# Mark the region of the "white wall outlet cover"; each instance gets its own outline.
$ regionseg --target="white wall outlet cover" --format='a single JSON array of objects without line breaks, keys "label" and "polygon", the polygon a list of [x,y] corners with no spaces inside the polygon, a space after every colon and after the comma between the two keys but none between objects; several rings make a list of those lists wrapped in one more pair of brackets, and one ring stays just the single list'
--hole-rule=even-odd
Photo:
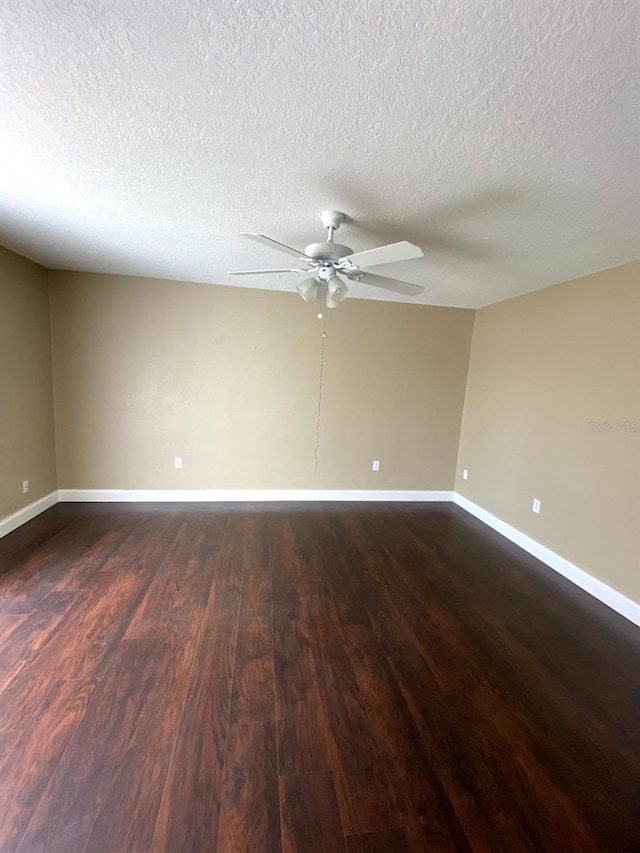
[{"label": "white wall outlet cover", "polygon": [[374,460],[372,464],[372,470],[374,471],[378,471],[380,466],[379,460]]},{"label": "white wall outlet cover", "polygon": [[467,480],[468,478],[468,469],[463,469],[462,476],[464,480]]},{"label": "white wall outlet cover", "polygon": [[22,493],[25,494],[29,492],[29,482],[30,481],[26,480],[22,482]]},{"label": "white wall outlet cover", "polygon": [[181,456],[178,456],[174,457],[174,465],[176,469],[181,469],[183,466],[183,459]]},{"label": "white wall outlet cover", "polygon": [[538,499],[534,499],[533,502],[532,506],[533,512],[539,514],[540,512],[541,505],[541,501]]}]

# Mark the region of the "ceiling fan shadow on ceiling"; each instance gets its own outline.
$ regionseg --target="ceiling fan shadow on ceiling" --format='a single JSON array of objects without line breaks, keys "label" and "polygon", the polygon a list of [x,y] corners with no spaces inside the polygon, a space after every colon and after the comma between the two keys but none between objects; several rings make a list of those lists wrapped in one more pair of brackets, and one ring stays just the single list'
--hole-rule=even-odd
[{"label": "ceiling fan shadow on ceiling", "polygon": [[344,213],[330,209],[321,214],[322,225],[327,229],[327,241],[309,244],[303,252],[258,233],[242,232],[242,236],[296,258],[303,267],[233,271],[229,275],[256,275],[280,273],[311,273],[312,277],[303,280],[295,288],[305,301],[325,298],[328,309],[338,307],[348,295],[348,285],[344,279],[370,285],[414,298],[424,292],[424,287],[368,272],[368,268],[378,265],[424,257],[422,249],[408,242],[403,241],[353,254],[352,248],[333,242],[334,232],[338,230],[344,219]]}]

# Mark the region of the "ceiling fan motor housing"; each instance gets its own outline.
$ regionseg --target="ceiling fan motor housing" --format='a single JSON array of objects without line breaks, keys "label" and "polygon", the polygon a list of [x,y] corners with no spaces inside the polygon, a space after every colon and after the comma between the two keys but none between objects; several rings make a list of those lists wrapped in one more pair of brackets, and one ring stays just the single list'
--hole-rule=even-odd
[{"label": "ceiling fan motor housing", "polygon": [[322,242],[320,243],[314,243],[307,246],[304,251],[305,255],[319,261],[337,261],[341,258],[353,254],[353,250],[349,247],[339,244],[331,242]]}]

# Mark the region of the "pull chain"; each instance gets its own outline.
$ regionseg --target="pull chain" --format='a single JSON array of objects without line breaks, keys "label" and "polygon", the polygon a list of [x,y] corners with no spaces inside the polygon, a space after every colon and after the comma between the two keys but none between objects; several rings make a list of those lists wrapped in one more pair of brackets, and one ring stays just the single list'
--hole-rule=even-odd
[{"label": "pull chain", "polygon": [[326,320],[323,315],[323,326],[321,334],[321,354],[320,361],[319,384],[317,415],[316,426],[316,444],[314,452],[315,460],[315,470],[318,471],[319,459],[320,437],[321,414],[322,406],[323,380],[325,353],[326,327]]}]

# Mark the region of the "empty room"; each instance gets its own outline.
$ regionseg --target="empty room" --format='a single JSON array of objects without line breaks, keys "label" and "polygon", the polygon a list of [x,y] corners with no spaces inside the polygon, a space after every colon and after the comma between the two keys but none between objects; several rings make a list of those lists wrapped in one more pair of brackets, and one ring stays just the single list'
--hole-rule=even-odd
[{"label": "empty room", "polygon": [[496,1],[355,0],[353,4],[271,0],[148,2],[85,0],[0,0],[0,852],[7,853],[628,853],[640,850],[640,133],[638,121],[638,13],[632,0]]}]

